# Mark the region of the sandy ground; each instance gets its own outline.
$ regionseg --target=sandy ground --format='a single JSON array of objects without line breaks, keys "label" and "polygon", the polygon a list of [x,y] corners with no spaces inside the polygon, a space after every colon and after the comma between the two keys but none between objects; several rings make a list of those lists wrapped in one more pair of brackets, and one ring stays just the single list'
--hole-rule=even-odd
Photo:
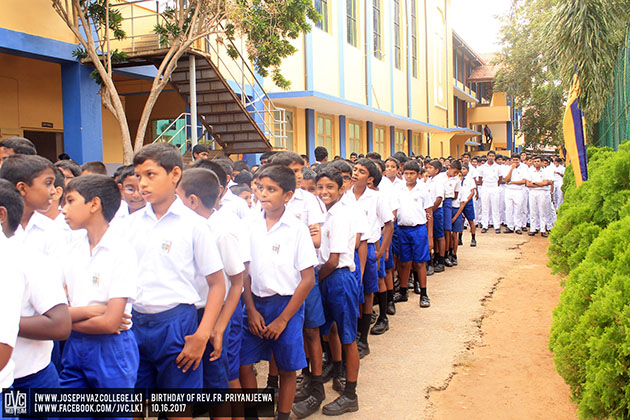
[{"label": "sandy ground", "polygon": [[[459,266],[429,277],[428,290],[432,305],[428,310],[419,308],[417,295],[411,293],[409,302],[397,305],[398,313],[390,318],[390,330],[382,336],[370,336],[371,354],[361,361],[357,393],[360,407],[359,412],[343,415],[344,419],[531,419],[544,418],[563,419],[576,418],[575,407],[569,402],[569,390],[554,370],[551,355],[546,348],[552,310],[557,303],[560,291],[559,279],[551,276],[546,265],[546,239],[490,233],[478,236],[478,248],[469,248],[469,233],[464,233],[464,244],[459,253]],[[338,396],[330,382],[326,386],[326,404]],[[266,366],[259,364],[259,386],[265,386]],[[313,415],[310,419],[329,419],[320,413]]]}]

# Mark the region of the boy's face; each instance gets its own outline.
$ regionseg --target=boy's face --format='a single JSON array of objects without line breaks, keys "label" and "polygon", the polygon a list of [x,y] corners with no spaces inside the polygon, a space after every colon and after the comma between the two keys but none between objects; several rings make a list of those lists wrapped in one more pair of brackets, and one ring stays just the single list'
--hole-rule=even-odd
[{"label": "boy's face", "polygon": [[303,179],[302,171],[304,166],[299,163],[295,162],[292,163],[288,165],[289,166],[287,167],[293,171],[296,177],[296,188],[301,188],[301,183]]},{"label": "boy's face", "polygon": [[447,172],[447,174],[449,177],[453,177],[458,176],[460,171],[457,169],[453,168],[449,168]]},{"label": "boy's face", "polygon": [[518,157],[513,157],[512,160],[512,166],[516,168],[517,167],[520,165],[520,158]]},{"label": "boy's face", "polygon": [[396,177],[398,173],[398,168],[394,162],[390,160],[385,163],[385,171],[384,175],[390,179],[390,180],[396,178]]},{"label": "boy's face", "polygon": [[248,191],[243,191],[238,196],[246,201],[248,205],[248,207],[252,208],[252,193]]},{"label": "boy's face", "polygon": [[352,187],[353,182],[352,179],[352,173],[343,172],[342,174],[343,180],[343,187],[344,191],[347,191],[351,189]]},{"label": "boy's face", "polygon": [[311,179],[307,180],[303,179],[301,183],[301,189],[305,190],[313,194],[317,193],[316,192],[316,189],[315,180]]},{"label": "boy's face", "polygon": [[487,163],[490,165],[494,164],[495,159],[495,155],[493,154],[488,154],[487,157]]},{"label": "boy's face", "polygon": [[133,176],[127,176],[119,186],[121,193],[122,197],[127,204],[131,213],[143,208],[146,203],[141,194],[139,186],[139,182],[137,177],[132,175]]},{"label": "boy's face", "polygon": [[413,185],[417,184],[418,172],[411,170],[405,170],[403,173],[404,178],[408,186],[409,185]]},{"label": "boy's face", "polygon": [[539,159],[535,159],[533,160],[533,164],[535,168],[536,169],[542,168],[541,167],[542,165],[542,161]]},{"label": "boy's face", "polygon": [[466,177],[467,176],[469,171],[467,167],[462,167],[462,173],[463,177]]},{"label": "boy's face", "polygon": [[432,177],[438,174],[439,172],[439,170],[435,167],[430,164],[429,164],[427,165],[426,166],[426,171],[428,175],[428,176]]},{"label": "boy's face", "polygon": [[350,156],[350,160],[354,163],[356,163],[356,162],[358,159],[357,155],[355,154],[354,154]]},{"label": "boy's face", "polygon": [[343,194],[343,187],[339,188],[338,184],[332,179],[325,177],[321,177],[317,183],[317,194],[322,201],[326,206],[328,210],[336,203],[337,203]]},{"label": "boy's face", "polygon": [[262,209],[267,212],[281,209],[287,204],[293,195],[292,191],[284,192],[283,190],[277,182],[268,177],[259,179],[258,190],[258,198]]},{"label": "boy's face", "polygon": [[28,205],[31,209],[44,212],[49,209],[53,201],[56,191],[54,184],[54,173],[51,168],[47,168],[33,179],[32,186],[22,182],[17,183],[17,187],[24,199],[26,205]]},{"label": "boy's face", "polygon": [[165,201],[174,197],[177,184],[181,177],[181,169],[175,166],[168,174],[165,169],[152,159],[148,159],[141,164],[135,166],[134,170],[138,179],[140,191],[142,196],[145,201],[153,204]]},{"label": "boy's face", "polygon": [[100,199],[95,198],[86,203],[83,196],[76,191],[70,191],[66,196],[66,202],[62,209],[66,221],[70,228],[74,230],[85,228],[92,214],[100,209]]},{"label": "boy's face", "polygon": [[193,155],[194,160],[197,160],[202,159],[207,160],[209,157],[209,153],[207,152],[199,152],[201,153],[197,153]]},{"label": "boy's face", "polygon": [[468,155],[464,155],[462,158],[462,163],[465,164],[469,164],[470,160],[469,156]]},{"label": "boy's face", "polygon": [[14,153],[13,149],[8,148],[0,146],[0,166],[1,166],[5,159],[9,156],[13,155]]},{"label": "boy's face", "polygon": [[356,164],[353,169],[352,180],[354,184],[360,187],[367,187],[370,178],[374,179],[370,176],[368,168],[360,164]]},{"label": "boy's face", "polygon": [[65,181],[66,186],[67,184],[71,179],[75,178],[74,174],[69,169],[61,167],[58,167],[58,168],[62,173],[64,175]]},{"label": "boy's face", "polygon": [[474,166],[472,167],[476,167],[478,164],[478,159],[473,159],[472,158],[471,163]]}]

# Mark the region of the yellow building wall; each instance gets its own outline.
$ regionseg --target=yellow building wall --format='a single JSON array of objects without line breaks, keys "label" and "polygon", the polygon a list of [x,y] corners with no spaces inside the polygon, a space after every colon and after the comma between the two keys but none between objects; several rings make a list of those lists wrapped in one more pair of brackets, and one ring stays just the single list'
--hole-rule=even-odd
[{"label": "yellow building wall", "polygon": [[510,121],[510,107],[506,106],[476,106],[478,107],[468,108],[467,120],[469,124],[481,124],[479,125],[490,123],[505,122]]},{"label": "yellow building wall", "polygon": [[50,0],[2,0],[2,13],[0,13],[0,27],[11,30],[74,44],[77,40],[67,26],[53,8]]},{"label": "yellow building wall", "polygon": [[[103,106],[102,109],[102,124],[103,146],[103,163],[121,163],[123,159],[122,137],[120,131],[119,125],[113,114]],[[124,97],[123,100],[124,105]]]},{"label": "yellow building wall", "polygon": [[492,147],[495,148],[507,147],[507,126],[504,122],[499,124],[488,124],[493,136],[493,140]]},{"label": "yellow building wall", "polygon": [[425,35],[425,10],[424,3],[416,1],[416,8],[417,30],[417,51],[418,73],[417,78],[412,77],[412,82],[411,86],[412,90],[411,102],[412,106],[412,118],[422,121],[427,121],[427,77],[429,77],[427,71],[427,62],[426,57],[427,39]]},{"label": "yellow building wall", "polygon": [[[344,76],[345,96],[347,100],[358,103],[367,104],[366,87],[366,61],[364,43],[365,42],[363,20],[359,20],[357,24],[358,28],[358,48],[353,46],[344,41]],[[361,6],[357,8],[364,11],[362,2],[358,2]],[[362,11],[359,16],[364,16],[364,12]]]}]

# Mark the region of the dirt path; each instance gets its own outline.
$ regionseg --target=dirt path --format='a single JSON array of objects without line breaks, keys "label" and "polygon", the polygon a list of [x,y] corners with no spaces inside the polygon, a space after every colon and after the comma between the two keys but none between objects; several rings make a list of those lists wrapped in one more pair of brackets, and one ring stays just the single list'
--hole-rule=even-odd
[{"label": "dirt path", "polygon": [[453,378],[445,391],[431,392],[433,420],[482,418],[493,419],[577,419],[575,404],[570,403],[568,387],[554,369],[552,356],[547,347],[552,311],[558,301],[561,290],[557,277],[551,275],[546,265],[547,240],[535,238],[520,247],[520,254],[515,265],[504,272],[504,277],[485,306],[485,316],[481,324],[482,344],[472,350],[472,354],[460,363]]},{"label": "dirt path", "polygon": [[[546,239],[514,235],[478,234],[478,248],[469,248],[469,234],[465,233],[459,256],[459,266],[429,277],[428,290],[432,305],[429,309],[419,309],[417,296],[411,293],[409,302],[397,305],[398,313],[390,318],[390,330],[383,335],[370,337],[371,354],[361,361],[358,388],[360,412],[344,415],[342,419],[389,419],[393,420],[418,419],[563,419],[576,418],[574,406],[569,403],[569,389],[556,373],[546,344],[551,320],[551,312],[558,299],[560,288],[558,279],[550,275],[546,265]],[[338,396],[330,382],[326,386],[326,404]],[[266,365],[259,364],[259,386],[264,386],[266,378]],[[330,419],[319,412],[308,419]]]}]

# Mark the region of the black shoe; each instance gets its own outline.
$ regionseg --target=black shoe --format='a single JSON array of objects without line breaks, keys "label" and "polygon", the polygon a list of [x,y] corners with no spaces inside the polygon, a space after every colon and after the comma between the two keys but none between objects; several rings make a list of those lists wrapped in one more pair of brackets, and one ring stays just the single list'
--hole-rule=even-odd
[{"label": "black shoe", "polygon": [[342,377],[335,377],[333,378],[333,382],[332,389],[342,394],[344,390],[346,385],[346,378]]},{"label": "black shoe", "polygon": [[506,228],[504,232],[505,233],[514,233],[514,230],[510,229],[511,228]]},{"label": "black shoe", "polygon": [[309,395],[308,398],[293,405],[292,410],[293,414],[299,419],[305,418],[313,414],[318,411],[324,399],[320,399],[313,395]]},{"label": "black shoe", "polygon": [[430,300],[428,296],[422,296],[421,295],[419,304],[421,308],[426,308],[430,307]]},{"label": "black shoe", "polygon": [[537,232],[532,230],[530,230],[530,233],[529,231],[528,236],[535,236]]},{"label": "black shoe", "polygon": [[370,354],[370,352],[369,345],[360,341],[359,341],[357,345],[360,359],[361,359]]},{"label": "black shoe", "polygon": [[470,246],[472,247],[476,247],[477,245],[476,239],[474,237],[471,241],[471,242]]},{"label": "black shoe", "polygon": [[377,321],[377,323],[372,328],[370,332],[373,335],[379,335],[383,334],[387,331],[389,330],[389,322],[387,318],[382,318]]},{"label": "black shoe", "polygon": [[434,274],[434,266],[431,264],[427,263],[426,270],[427,268],[427,276],[430,276]]},{"label": "black shoe", "polygon": [[406,293],[398,293],[394,295],[393,300],[394,303],[407,302],[408,300],[408,294]]},{"label": "black shoe", "polygon": [[394,302],[389,302],[387,308],[387,314],[390,315],[395,315],[396,313],[396,308]]},{"label": "black shoe", "polygon": [[542,232],[541,235],[542,237],[547,238],[549,236],[547,232]]},{"label": "black shoe", "polygon": [[439,263],[434,268],[434,272],[437,273],[444,272],[445,270],[445,266],[443,264]]},{"label": "black shoe", "polygon": [[294,398],[294,403],[297,403],[305,400],[310,396],[312,395],[312,389],[310,385],[310,384],[306,386],[302,386],[301,388],[297,389]]},{"label": "black shoe", "polygon": [[487,230],[487,228],[482,228],[481,233],[487,233],[488,228]]},{"label": "black shoe", "polygon": [[371,316],[370,324],[372,325],[373,324],[376,322],[378,316],[374,310],[373,309]]},{"label": "black shoe", "polygon": [[400,279],[397,277],[396,277],[393,283],[394,288],[394,292],[398,292],[400,288]]},{"label": "black shoe", "polygon": [[420,285],[419,281],[414,281],[414,288],[413,290],[415,294],[419,294],[421,293],[420,289]]},{"label": "black shoe", "polygon": [[496,230],[495,228],[495,233],[497,234],[501,234],[501,230],[502,229],[498,228]]},{"label": "black shoe", "polygon": [[358,398],[356,397],[352,399],[343,394],[332,402],[328,404],[323,407],[322,412],[324,415],[335,416],[341,415],[345,413],[351,412],[355,412],[359,410],[358,402]]},{"label": "black shoe", "polygon": [[333,363],[329,362],[324,362],[326,363],[322,363],[322,383],[326,383],[332,379],[333,373],[334,368]]},{"label": "black shoe", "polygon": [[450,258],[450,256],[449,256],[445,258],[444,262],[444,266],[447,267],[453,267],[453,264]]},{"label": "black shoe", "polygon": [[458,262],[457,255],[452,255],[451,257],[451,261],[453,265],[453,266],[457,266],[458,264]]},{"label": "black shoe", "polygon": [[516,229],[515,232],[516,234],[521,235],[522,235],[523,231],[522,233],[521,229]]}]

